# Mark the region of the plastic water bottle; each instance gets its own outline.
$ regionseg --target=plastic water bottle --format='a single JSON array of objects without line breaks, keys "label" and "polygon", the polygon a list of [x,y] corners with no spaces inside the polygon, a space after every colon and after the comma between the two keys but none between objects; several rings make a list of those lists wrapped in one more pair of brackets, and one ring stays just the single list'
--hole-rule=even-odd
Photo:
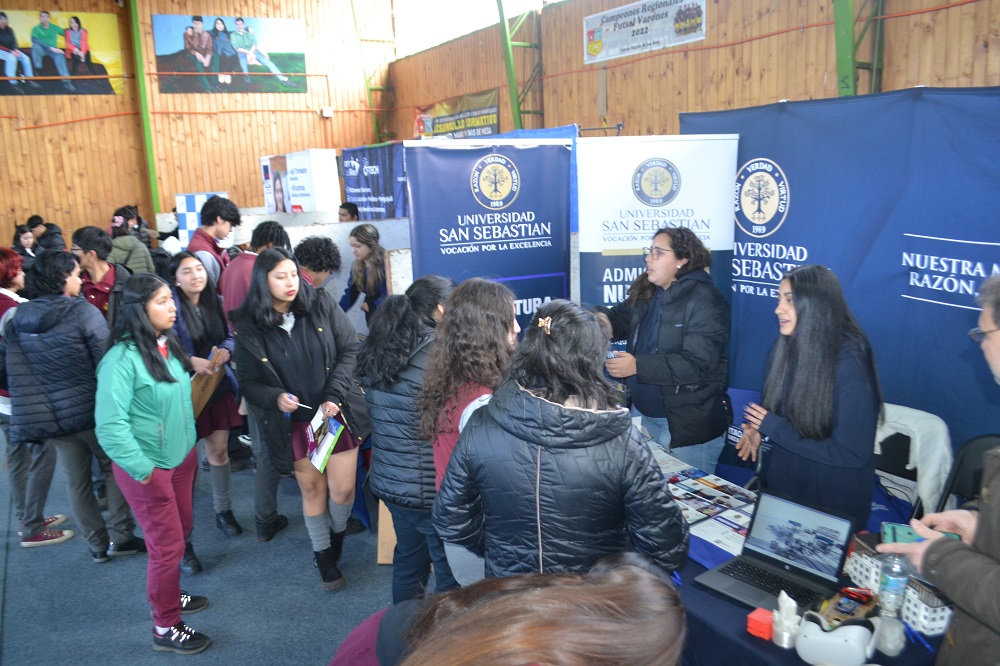
[{"label": "plastic water bottle", "polygon": [[904,559],[900,556],[889,554],[883,558],[880,570],[879,605],[881,616],[900,618],[909,580],[909,570]]}]

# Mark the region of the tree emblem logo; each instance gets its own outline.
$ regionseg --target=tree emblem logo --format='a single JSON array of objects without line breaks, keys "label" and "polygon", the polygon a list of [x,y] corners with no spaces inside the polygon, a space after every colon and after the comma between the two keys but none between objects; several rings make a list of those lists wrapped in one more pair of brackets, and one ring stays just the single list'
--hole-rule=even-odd
[{"label": "tree emblem logo", "polygon": [[653,158],[641,163],[633,173],[632,182],[633,191],[637,199],[647,205],[657,207],[665,205],[674,199],[679,191],[680,185],[680,175],[677,169],[670,161],[660,158]]},{"label": "tree emblem logo", "polygon": [[506,156],[494,153],[486,156],[479,160],[473,168],[470,182],[473,195],[478,203],[484,207],[493,210],[500,210],[509,206],[517,197],[520,187],[520,181],[519,172],[515,164]]},{"label": "tree emblem logo", "polygon": [[789,204],[789,188],[785,174],[775,162],[765,158],[753,158],[740,168],[737,175],[735,190],[734,210],[735,220],[740,229],[749,235],[759,238],[770,236],[781,227],[787,215]]}]

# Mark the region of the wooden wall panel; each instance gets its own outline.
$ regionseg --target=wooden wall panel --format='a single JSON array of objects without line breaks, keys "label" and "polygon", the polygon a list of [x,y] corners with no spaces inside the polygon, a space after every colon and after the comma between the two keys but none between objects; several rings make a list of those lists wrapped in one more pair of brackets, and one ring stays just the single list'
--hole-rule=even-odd
[{"label": "wooden wall panel", "polygon": [[[89,224],[108,225],[114,208],[129,203],[138,203],[146,215],[151,211],[140,130],[132,53],[128,31],[127,11],[106,0],[60,0],[44,5],[51,11],[116,13],[119,17],[119,40],[122,46],[124,69],[127,75],[124,95],[0,96],[0,208],[0,245],[10,245],[15,224],[23,224],[29,216],[36,213],[60,225],[68,232]],[[8,0],[3,10],[38,11],[40,4],[26,0]],[[18,39],[24,41],[27,36],[19,33]]]},{"label": "wooden wall panel", "polygon": [[[161,210],[171,210],[175,193],[225,189],[240,206],[263,205],[257,165],[258,156],[322,147],[345,148],[376,141],[367,100],[363,71],[367,67],[375,84],[381,84],[393,55],[391,1],[382,0],[357,1],[359,30],[370,42],[360,43],[348,0],[267,0],[249,5],[235,1],[142,0],[139,4],[143,54],[148,75],[149,105]],[[53,11],[118,13],[126,82],[124,95],[104,96],[0,97],[0,169],[8,176],[0,180],[0,244],[7,245],[14,226],[36,212],[64,227],[67,232],[88,224],[106,225],[115,207],[137,201],[144,216],[151,217],[152,211],[139,110],[129,14],[109,0],[58,0],[47,5]],[[159,94],[157,81],[151,15],[197,13],[209,17],[241,14],[306,20],[307,31],[306,56],[309,92],[305,94]],[[37,10],[38,5],[27,0],[11,0],[3,9]],[[335,108],[333,119],[323,119],[318,112],[323,107]],[[376,96],[375,106],[385,101]]]}]

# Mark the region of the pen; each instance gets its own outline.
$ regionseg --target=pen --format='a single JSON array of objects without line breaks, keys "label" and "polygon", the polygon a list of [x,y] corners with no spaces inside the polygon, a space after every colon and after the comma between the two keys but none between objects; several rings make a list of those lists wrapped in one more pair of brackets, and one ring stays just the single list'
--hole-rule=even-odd
[{"label": "pen", "polygon": [[918,643],[929,651],[934,652],[933,648],[923,637],[920,633],[907,623],[903,622],[905,632],[913,641]]}]

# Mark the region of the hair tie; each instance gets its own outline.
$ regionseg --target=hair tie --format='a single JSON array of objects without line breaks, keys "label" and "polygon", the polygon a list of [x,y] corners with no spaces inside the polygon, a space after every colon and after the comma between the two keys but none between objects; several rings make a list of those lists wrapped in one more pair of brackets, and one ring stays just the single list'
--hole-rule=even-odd
[{"label": "hair tie", "polygon": [[113,219],[112,226],[115,227],[119,227],[123,225],[125,221],[123,217],[121,216],[114,216]]},{"label": "hair tie", "polygon": [[537,324],[538,328],[543,328],[546,334],[547,335],[551,335],[551,331],[552,317],[546,317],[544,318],[539,318]]}]

